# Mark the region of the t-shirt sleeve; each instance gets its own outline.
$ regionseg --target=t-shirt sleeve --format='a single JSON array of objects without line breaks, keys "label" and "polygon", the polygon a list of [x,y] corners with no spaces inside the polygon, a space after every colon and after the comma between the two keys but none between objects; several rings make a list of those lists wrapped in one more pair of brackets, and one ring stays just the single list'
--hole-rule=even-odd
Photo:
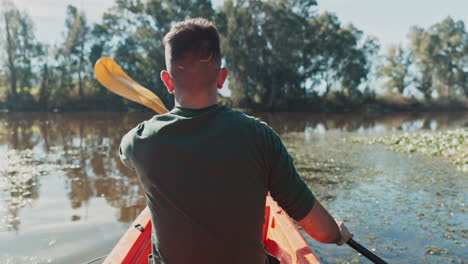
[{"label": "t-shirt sleeve", "polygon": [[287,212],[289,216],[298,221],[304,218],[311,210],[315,202],[315,198],[311,191],[296,171],[292,158],[287,151],[278,134],[275,133],[271,128],[266,125],[263,125],[267,128],[265,134],[266,136],[269,154],[267,152],[268,161],[270,170],[269,175],[269,192],[276,202]]},{"label": "t-shirt sleeve", "polygon": [[133,164],[132,157],[133,159],[133,152],[134,134],[134,130],[136,129],[132,129],[123,137],[119,148],[119,155],[122,162],[125,166],[131,169],[135,168]]}]

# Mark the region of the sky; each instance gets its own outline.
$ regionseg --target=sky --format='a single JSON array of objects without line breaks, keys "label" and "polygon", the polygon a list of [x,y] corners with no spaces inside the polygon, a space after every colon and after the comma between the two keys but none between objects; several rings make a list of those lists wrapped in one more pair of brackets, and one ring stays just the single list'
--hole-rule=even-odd
[{"label": "sky", "polygon": [[[318,9],[320,13],[326,11],[336,13],[343,24],[352,23],[367,34],[378,38],[384,49],[393,44],[403,43],[407,42],[407,34],[410,27],[415,25],[427,27],[442,20],[448,16],[468,23],[468,0],[341,0],[318,0]],[[99,22],[103,12],[113,5],[114,0],[13,0],[16,6],[28,12],[32,17],[36,27],[36,36],[42,42],[53,44],[59,42],[63,39],[64,24],[66,9],[66,5],[71,4],[84,10],[90,22]],[[213,0],[214,6],[219,6],[225,0]]]}]

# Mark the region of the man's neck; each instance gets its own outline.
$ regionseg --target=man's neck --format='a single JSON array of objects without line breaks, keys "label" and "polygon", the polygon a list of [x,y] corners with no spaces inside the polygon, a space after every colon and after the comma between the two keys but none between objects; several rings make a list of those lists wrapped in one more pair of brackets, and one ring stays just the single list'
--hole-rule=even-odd
[{"label": "man's neck", "polygon": [[217,104],[217,95],[211,95],[209,96],[205,94],[189,95],[190,94],[182,95],[184,96],[175,94],[175,105],[178,106],[185,108],[194,109],[200,109],[208,107],[212,105]]}]

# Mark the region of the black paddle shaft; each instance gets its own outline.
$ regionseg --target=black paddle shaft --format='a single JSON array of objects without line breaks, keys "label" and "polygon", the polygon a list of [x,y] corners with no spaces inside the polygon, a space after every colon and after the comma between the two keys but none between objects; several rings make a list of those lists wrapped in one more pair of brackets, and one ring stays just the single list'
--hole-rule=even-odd
[{"label": "black paddle shaft", "polygon": [[383,260],[361,245],[357,242],[352,239],[350,239],[347,243],[348,245],[376,264],[389,264]]}]

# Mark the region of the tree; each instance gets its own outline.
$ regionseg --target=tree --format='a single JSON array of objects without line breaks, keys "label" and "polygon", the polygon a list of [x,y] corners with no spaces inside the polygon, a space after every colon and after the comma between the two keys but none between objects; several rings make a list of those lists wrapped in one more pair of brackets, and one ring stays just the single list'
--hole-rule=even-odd
[{"label": "tree", "polygon": [[364,100],[368,99],[373,100],[375,99],[376,90],[375,88],[378,81],[378,73],[381,63],[381,57],[379,53],[380,51],[380,44],[377,38],[373,36],[367,36],[362,47],[363,52],[366,59],[367,75],[365,79],[363,92]]},{"label": "tree", "polygon": [[133,78],[146,87],[154,91],[163,101],[170,108],[174,104],[172,95],[168,94],[159,76],[161,70],[165,69],[164,49],[162,46],[162,38],[168,32],[175,21],[180,21],[192,17],[204,17],[208,19],[213,19],[215,13],[209,0],[179,0],[175,1],[163,0],[150,0],[146,1],[134,0],[119,0],[111,11],[104,14],[102,23],[95,27],[95,33],[99,32],[101,38],[106,40],[107,43],[117,43],[111,47],[102,42],[93,46],[93,58],[95,59],[99,53],[105,51],[113,55],[119,63]]},{"label": "tree", "polygon": [[254,104],[259,104],[271,109],[288,107],[294,102],[305,99],[306,93],[306,86],[307,74],[305,74],[309,64],[307,46],[310,42],[307,36],[309,25],[308,20],[296,11],[300,5],[295,6],[292,4],[300,1],[226,1],[223,8],[225,16],[225,24],[221,26],[223,35],[222,46],[227,65],[231,71],[229,86],[231,88],[234,103],[241,106],[248,106]]},{"label": "tree", "polygon": [[431,84],[432,90],[437,89],[440,95],[452,99],[454,94],[467,94],[468,64],[468,34],[465,29],[464,21],[455,21],[449,17],[438,23],[426,29],[415,27],[411,30],[410,35],[412,42],[412,49],[415,60],[420,72],[420,85],[426,94],[428,91],[427,84]]},{"label": "tree", "polygon": [[406,87],[411,84],[411,78],[409,69],[412,62],[412,58],[410,52],[403,49],[401,45],[397,46],[391,46],[388,51],[388,53],[385,57],[386,62],[385,64],[378,73],[380,77],[384,77],[386,80],[384,86],[390,94],[393,92],[393,89],[397,89],[397,91],[402,95]]},{"label": "tree", "polygon": [[352,25],[342,26],[337,16],[333,13],[326,12],[310,20],[311,28],[307,36],[309,40],[308,55],[311,62],[308,66],[309,70],[307,71],[315,86],[321,84],[324,89],[322,96],[325,103],[327,96],[332,89],[349,97],[360,97],[360,92],[358,89],[361,83],[366,80],[372,65],[370,61],[373,56],[378,52],[379,46],[375,38],[371,37],[363,40],[363,33]]},{"label": "tree", "polygon": [[48,110],[51,97],[53,96],[57,89],[57,75],[54,67],[50,62],[50,52],[49,54],[50,47],[47,45],[42,45],[40,51],[37,63],[40,67],[39,72],[40,70],[39,76],[40,74],[39,85],[39,95],[38,100],[39,106],[44,110]]},{"label": "tree", "polygon": [[84,13],[80,13],[77,8],[71,5],[68,5],[67,10],[67,14],[65,22],[66,28],[66,34],[65,42],[60,50],[63,65],[62,66],[62,75],[68,75],[67,77],[63,76],[62,79],[70,78],[67,83],[73,88],[73,75],[78,79],[78,93],[80,98],[83,98],[84,94],[84,85],[83,80],[85,72],[86,54],[86,47],[89,31]]},{"label": "tree", "polygon": [[6,58],[6,71],[8,87],[8,91],[7,100],[11,106],[17,106],[18,100],[30,100],[30,94],[29,92],[33,85],[36,78],[33,67],[32,62],[38,55],[40,50],[40,44],[36,39],[34,33],[34,26],[30,17],[27,13],[19,11],[12,2],[4,2],[2,17],[5,25],[4,38],[4,43]]},{"label": "tree", "polygon": [[18,73],[16,63],[17,52],[16,51],[16,42],[15,42],[17,30],[14,29],[18,27],[17,18],[18,12],[11,2],[5,2],[4,5],[4,10],[2,14],[5,24],[5,45],[7,60],[7,82],[9,82],[9,86],[7,98],[7,101],[14,100],[16,101],[17,93],[17,77]]}]

